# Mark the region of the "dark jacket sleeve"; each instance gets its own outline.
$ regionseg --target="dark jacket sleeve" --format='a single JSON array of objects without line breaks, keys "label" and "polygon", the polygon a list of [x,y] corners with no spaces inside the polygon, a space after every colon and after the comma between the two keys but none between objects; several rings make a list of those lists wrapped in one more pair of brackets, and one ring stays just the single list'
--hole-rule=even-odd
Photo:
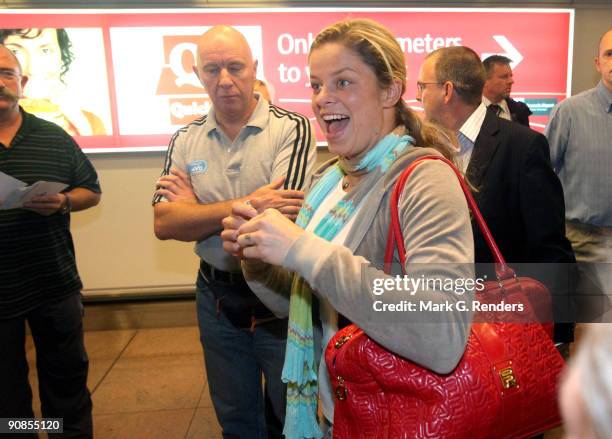
[{"label": "dark jacket sleeve", "polygon": [[565,236],[565,210],[563,190],[560,182],[551,165],[548,144],[546,138],[538,133],[532,140],[525,152],[521,166],[523,171],[519,182],[521,206],[527,237],[528,249],[531,261],[538,262],[572,262],[574,258],[570,243]]},{"label": "dark jacket sleeve", "polygon": [[[521,274],[536,278],[544,283],[551,292],[556,322],[569,322],[573,320],[571,296],[575,288],[576,277],[575,268],[575,259],[572,247],[565,235],[565,211],[563,191],[561,184],[551,165],[547,140],[543,135],[537,133],[524,153],[522,166],[523,172],[519,183],[522,215],[527,236],[527,241],[530,264]],[[569,341],[572,337],[570,327],[566,325],[556,325],[556,341]]]}]

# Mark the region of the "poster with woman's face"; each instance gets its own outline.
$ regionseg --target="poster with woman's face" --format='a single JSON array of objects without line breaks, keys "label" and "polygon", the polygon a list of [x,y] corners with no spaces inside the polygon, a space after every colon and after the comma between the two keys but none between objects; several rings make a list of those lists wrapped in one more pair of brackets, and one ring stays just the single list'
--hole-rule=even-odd
[{"label": "poster with woman's face", "polygon": [[98,28],[78,29],[33,28],[29,29],[0,29],[4,45],[14,53],[20,62],[23,74],[29,78],[24,90],[24,97],[20,103],[25,110],[38,116],[62,126],[69,134],[79,136],[106,135],[112,134],[110,103],[107,84],[106,69],[102,30]]}]

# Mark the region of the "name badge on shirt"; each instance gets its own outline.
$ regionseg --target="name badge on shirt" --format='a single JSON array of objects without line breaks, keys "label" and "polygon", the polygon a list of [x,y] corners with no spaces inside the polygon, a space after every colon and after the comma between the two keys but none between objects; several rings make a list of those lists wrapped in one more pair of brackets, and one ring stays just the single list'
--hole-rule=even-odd
[{"label": "name badge on shirt", "polygon": [[208,167],[208,165],[206,161],[202,160],[198,160],[187,164],[187,169],[188,173],[192,176],[197,174],[201,174],[205,173]]}]

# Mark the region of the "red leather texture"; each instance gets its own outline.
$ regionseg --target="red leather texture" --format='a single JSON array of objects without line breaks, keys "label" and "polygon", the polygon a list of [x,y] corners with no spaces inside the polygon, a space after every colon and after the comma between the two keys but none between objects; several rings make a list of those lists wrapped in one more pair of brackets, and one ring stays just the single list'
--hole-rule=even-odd
[{"label": "red leather texture", "polygon": [[[333,388],[346,398],[341,401],[336,395],[333,431],[333,437],[337,439],[394,439],[398,438],[491,439],[526,438],[560,424],[555,387],[564,362],[539,324],[497,324],[474,324],[464,355],[454,371],[446,375],[439,375],[392,353],[376,343],[354,325],[344,328],[332,340],[325,351]],[[510,366],[517,386],[505,390],[499,372]],[[353,332],[353,337],[337,349],[335,345],[339,338]],[[498,355],[492,359],[484,347],[490,343]]]},{"label": "red leather texture", "polygon": [[[336,393],[333,433],[335,439],[457,438],[484,439],[504,439],[529,437],[560,424],[557,402],[557,382],[564,363],[552,342],[552,323],[539,324],[552,321],[550,295],[542,284],[530,278],[517,278],[505,262],[483,221],[469,190],[456,170],[471,209],[496,255],[498,282],[487,282],[485,290],[477,296],[478,301],[495,303],[502,294],[507,303],[517,301],[527,306],[521,315],[507,314],[508,321],[517,322],[523,318],[525,323],[503,323],[503,318],[475,314],[475,321],[492,321],[472,325],[465,352],[456,369],[446,375],[437,374],[389,351],[372,340],[357,326],[351,325],[338,332],[328,344],[325,355],[331,381]],[[396,247],[403,264],[405,253],[397,209],[397,202],[406,181],[415,166],[424,160],[437,159],[450,163],[440,157],[430,156],[414,162],[399,178],[391,198],[392,218],[385,260],[390,263]]]}]

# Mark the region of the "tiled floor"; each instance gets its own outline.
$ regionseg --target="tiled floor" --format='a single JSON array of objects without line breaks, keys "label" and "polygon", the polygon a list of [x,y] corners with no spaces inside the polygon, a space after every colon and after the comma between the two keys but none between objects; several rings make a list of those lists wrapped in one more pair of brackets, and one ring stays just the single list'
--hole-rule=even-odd
[{"label": "tiled floor", "polygon": [[[95,437],[101,439],[136,439],[143,438],[152,439],[191,438],[212,439],[221,437],[220,430],[213,411],[204,374],[203,359],[197,327],[175,327],[150,329],[91,331],[85,332],[85,341],[90,359],[89,387],[92,393]],[[35,354],[32,344],[28,340],[28,355],[31,368],[30,377],[34,393],[36,415],[41,416],[37,399],[37,381],[35,369]]]},{"label": "tiled floor", "polygon": [[[216,439],[222,437],[209,397],[198,330],[195,324],[195,310],[192,302],[160,303],[129,305],[105,305],[101,307],[86,307],[85,328],[127,327],[128,329],[98,330],[86,330],[85,343],[90,358],[89,387],[92,393],[95,437],[99,439],[166,439],[183,438]],[[35,362],[35,351],[31,340],[28,336],[27,347],[36,416],[40,417]],[[545,439],[559,439],[563,431],[559,428],[545,434]],[[135,325],[143,329],[129,329],[131,325]]]}]

